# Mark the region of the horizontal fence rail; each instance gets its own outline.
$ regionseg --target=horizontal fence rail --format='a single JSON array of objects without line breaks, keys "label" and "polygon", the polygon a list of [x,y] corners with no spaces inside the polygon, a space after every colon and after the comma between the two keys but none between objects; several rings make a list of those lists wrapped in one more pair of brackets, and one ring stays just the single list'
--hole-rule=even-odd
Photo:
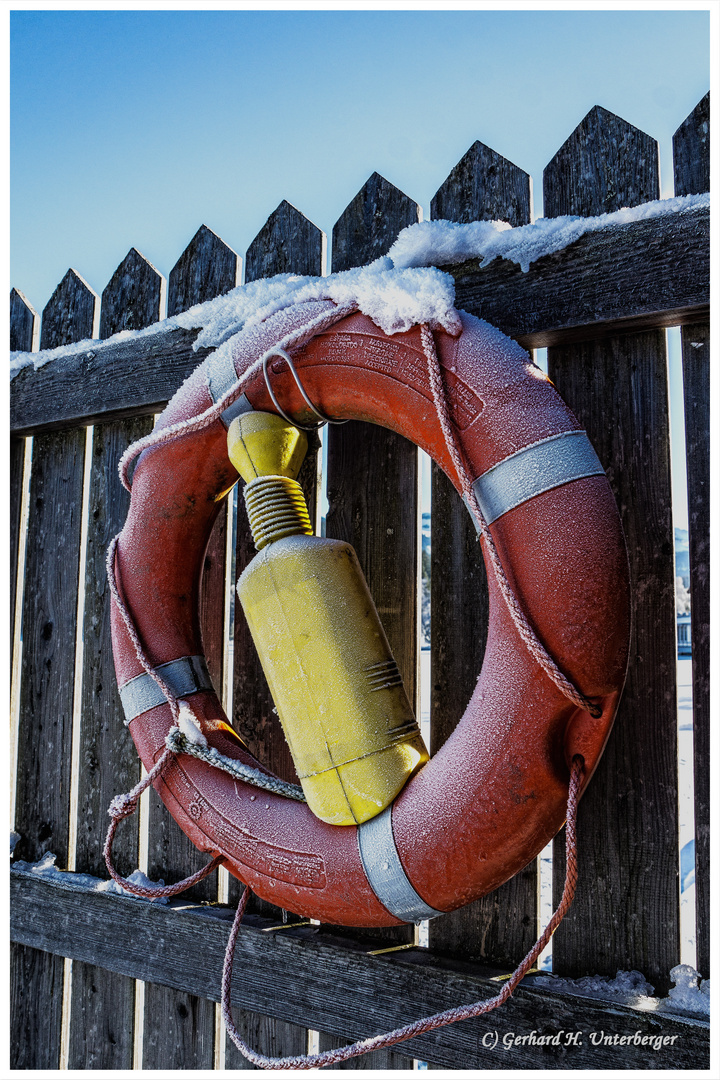
[{"label": "horizontal fence rail", "polygon": [[[457,305],[495,325],[529,349],[547,347],[550,376],[590,434],[616,495],[628,543],[634,598],[631,662],[625,697],[603,760],[579,810],[580,882],[575,905],[553,940],[553,971],[566,977],[637,969],[664,995],[679,952],[678,797],[673,538],[665,327],[682,326],[687,446],[695,761],[697,968],[709,977],[709,521],[709,211],[694,209],[605,228],[533,263],[527,272],[505,260],[444,266],[455,278]],[[104,878],[105,809],[112,796],[138,782],[141,767],[122,720],[112,661],[104,551],[124,522],[129,500],[115,469],[124,448],[151,429],[154,417],[210,350],[192,348],[199,331],[164,327],[162,321],[237,286],[242,260],[203,224],[166,278],[133,247],[99,296],[74,269],[67,272],[40,316],[17,288],[10,293],[12,350],[64,348],[62,357],[20,370],[11,383],[11,512],[14,794],[15,857],[32,863],[52,851],[63,869]],[[252,1067],[226,1038],[217,1007],[221,959],[240,885],[221,871],[198,885],[183,903],[152,904],[12,871],[12,1063],[16,1069],[207,1069]],[[232,997],[239,1031],[261,1052],[279,1056],[329,1048],[497,991],[492,975],[515,967],[537,937],[539,877],[536,861],[495,893],[429,924],[425,949],[411,927],[361,932],[322,927],[275,928],[298,920],[255,897],[240,935]],[[522,987],[512,1002],[486,1020],[466,1021],[342,1067],[408,1070],[416,1057],[440,1068],[707,1068],[708,1023]],[[326,535],[349,540],[358,552],[411,699],[418,708],[419,457],[416,447],[383,428],[351,423],[325,433]],[[449,738],[476,683],[487,633],[487,588],[474,527],[445,474],[432,466],[430,740],[433,754]],[[231,500],[214,528],[204,563],[201,620],[209,670],[220,697],[251,752],[286,780],[296,775],[232,585],[253,554],[244,521]],[[591,216],[658,199],[658,153],[653,139],[602,108],[594,108],[544,170],[545,216]],[[460,222],[500,219],[517,226],[530,222],[530,177],[478,141],[451,172],[432,201],[431,217]],[[332,271],[363,265],[388,252],[401,229],[420,220],[418,204],[375,172],[332,228]],[[175,882],[204,862],[151,790],[138,816],[123,823],[116,850],[119,869]],[[326,236],[288,202],[281,202],[248,248],[244,261],[245,282],[282,273],[324,274]],[[676,196],[709,190],[708,95],[679,128],[674,140]],[[605,1044],[518,1044],[504,1051],[504,1035],[562,1030],[641,1035],[618,1050]],[[320,519],[320,443],[315,439],[300,477],[313,518]],[[553,862],[557,893],[564,873],[563,840],[558,837]],[[643,1037],[668,1037],[660,1051]],[[143,336],[112,336],[151,327]]]}]

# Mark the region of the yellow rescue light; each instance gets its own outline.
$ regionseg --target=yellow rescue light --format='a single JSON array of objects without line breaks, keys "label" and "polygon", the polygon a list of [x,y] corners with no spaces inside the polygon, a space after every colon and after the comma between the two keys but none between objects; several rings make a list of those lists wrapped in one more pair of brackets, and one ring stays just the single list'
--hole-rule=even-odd
[{"label": "yellow rescue light", "polygon": [[244,495],[257,554],[239,578],[237,589],[309,807],[320,819],[335,825],[358,825],[382,812],[429,757],[354,549],[344,542],[314,536],[303,492],[296,479],[308,446],[304,433],[274,414],[254,412],[236,417],[228,432],[228,455],[246,483]]}]

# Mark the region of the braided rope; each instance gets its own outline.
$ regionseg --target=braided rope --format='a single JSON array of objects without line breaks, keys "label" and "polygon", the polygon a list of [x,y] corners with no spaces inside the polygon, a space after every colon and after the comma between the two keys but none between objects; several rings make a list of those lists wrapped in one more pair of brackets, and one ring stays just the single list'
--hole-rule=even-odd
[{"label": "braided rope", "polygon": [[333,1065],[373,1051],[383,1049],[444,1026],[488,1013],[505,1003],[531,968],[567,912],[573,900],[578,879],[576,824],[577,807],[584,768],[583,758],[576,756],[572,761],[567,804],[566,833],[566,872],[563,893],[559,904],[541,935],[495,997],[444,1011],[376,1036],[337,1049],[333,1049],[314,1055],[305,1055],[283,1058],[271,1058],[256,1052],[244,1042],[238,1033],[232,1018],[230,999],[230,987],[235,948],[240,926],[250,892],[247,885],[237,910],[227,945],[223,970],[221,996],[221,1010],[228,1034],[239,1051],[256,1067],[266,1069],[305,1070]]},{"label": "braided rope", "polygon": [[175,754],[184,753],[208,764],[250,785],[305,804],[306,799],[301,787],[262,772],[237,760],[228,757],[212,747],[191,742],[178,728],[172,728],[166,738],[166,747]]},{"label": "braided rope", "polygon": [[485,541],[491,564],[501,593],[520,636],[533,657],[564,695],[596,719],[603,711],[578,690],[568,678],[564,675],[538,638],[521,607],[508,580],[494,541],[480,508],[472,486],[472,481],[457,445],[452,428],[434,337],[428,326],[423,324],[421,331],[423,346],[428,363],[428,373],[435,406],[448,451],[453,462],[466,499],[477,522],[480,533]]},{"label": "braided rope", "polygon": [[[252,362],[220,399],[202,413],[153,432],[131,444],[120,458],[118,469],[121,481],[126,490],[131,491],[131,486],[128,477],[128,469],[131,462],[145,449],[172,441],[179,437],[207,427],[217,419],[241,394],[244,387],[256,373],[262,370],[264,355]],[[343,318],[357,310],[357,303],[348,303],[323,314],[291,331],[279,341],[275,348],[287,350],[293,346],[322,332]]]}]

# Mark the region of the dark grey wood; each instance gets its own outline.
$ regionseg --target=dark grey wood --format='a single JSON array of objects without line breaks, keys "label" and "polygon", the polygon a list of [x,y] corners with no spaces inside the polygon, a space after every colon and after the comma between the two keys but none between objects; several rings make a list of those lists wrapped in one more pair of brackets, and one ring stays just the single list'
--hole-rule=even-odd
[{"label": "dark grey wood", "polygon": [[[710,327],[708,321],[682,327],[682,342],[689,523],[693,695],[696,898],[696,965],[704,977],[709,977],[710,957],[710,847],[709,824],[710,785],[710,657],[709,646],[710,624],[710,543],[709,526],[710,492],[709,454],[710,354]],[[709,191],[710,171],[710,136],[709,121],[710,101],[708,92],[673,136],[674,179],[676,196]]]},{"label": "dark grey wood", "polygon": [[145,1003],[142,1066],[143,1070],[158,1070],[165,1074],[175,1070],[212,1070],[214,1063],[214,1037],[215,1005],[203,997],[176,989],[147,982],[145,989]]},{"label": "dark grey wood", "polygon": [[[362,1056],[353,1058],[341,1063],[324,1067],[328,1070],[413,1070],[413,1059],[388,1049],[376,1051]],[[320,1032],[319,1043],[319,1052],[343,1047],[351,1044],[351,1040],[339,1038]]]},{"label": "dark grey wood", "polygon": [[182,329],[168,330],[160,329],[158,333],[139,339],[111,340],[49,362],[35,371],[26,366],[11,382],[11,430],[17,434],[30,434],[80,423],[86,424],[160,412],[184,380],[212,350],[207,348],[192,350],[199,331]]},{"label": "dark grey wood", "polygon": [[546,167],[543,174],[544,216],[580,215],[584,217],[613,212],[623,207],[632,207],[659,197],[659,162],[657,142],[648,135],[600,106],[595,106],[587,114]]},{"label": "dark grey wood", "polygon": [[477,140],[452,170],[431,201],[431,218],[465,223],[488,220],[505,220],[513,227],[528,224],[531,219],[531,201],[530,178],[527,173],[481,142]]},{"label": "dark grey wood", "polygon": [[16,598],[21,521],[25,450],[25,439],[21,438],[11,437],[10,442],[10,614],[9,637],[11,649],[11,666],[14,653],[14,637]]},{"label": "dark grey wood", "polygon": [[40,349],[51,349],[92,338],[94,334],[98,300],[98,296],[72,267],[67,272],[43,310],[42,315],[40,341]]},{"label": "dark grey wood", "polygon": [[204,223],[198,230],[170,272],[168,279],[167,314],[168,319],[190,308],[229,291],[238,284],[239,262],[237,254],[230,248],[211,230]]},{"label": "dark grey wood", "polygon": [[567,248],[533,262],[526,274],[515,262],[497,259],[480,270],[475,260],[444,268],[456,278],[456,305],[487,320],[528,349],[610,337],[616,334],[699,321],[709,313],[709,209],[698,208],[682,213],[610,227],[584,235]]},{"label": "dark grey wood", "polygon": [[[123,525],[129,505],[129,496],[118,480],[117,461],[128,445],[152,429],[150,417],[96,425],[93,434],[86,555],[80,755],[77,798],[76,871],[107,877],[102,850],[108,821],[107,808],[114,795],[130,790],[140,779],[140,761],[124,722],[124,716],[117,693],[110,630],[110,596],[105,569],[106,548]],[[74,964],[72,975],[69,1068],[132,1068],[135,1008],[135,987],[131,979],[118,979],[103,969]],[[116,837],[112,854],[118,871],[126,876],[138,868],[138,816],[125,820]]]},{"label": "dark grey wood", "polygon": [[[297,1056],[307,1053],[308,1033],[306,1028],[278,1019],[242,1009],[232,1009],[233,1019],[239,1035],[253,1051],[263,1046],[262,1052],[270,1057],[280,1057]],[[225,1066],[227,1070],[254,1070],[258,1068],[243,1056],[228,1036],[226,1047]]]},{"label": "dark grey wood", "polygon": [[[678,879],[676,661],[673,541],[666,350],[664,332],[658,330],[548,350],[549,375],[588,432],[609,477],[619,507],[628,546],[632,594],[632,632],[628,678],[615,726],[596,774],[580,805],[578,823],[580,879],[573,907],[553,939],[553,968],[564,975],[613,974],[619,969],[639,969],[663,993],[669,986],[669,969],[679,961],[679,898]],[[571,211],[593,214],[659,197],[656,158],[647,136],[603,110],[594,110],[545,171],[545,210],[552,215]],[[559,838],[555,843],[554,892],[558,900],[564,877],[564,842]],[[615,142],[618,150],[605,159],[608,143]]]},{"label": "dark grey wood", "polygon": [[705,193],[710,190],[710,96],[708,92],[674,133],[673,142],[674,190],[676,196]]},{"label": "dark grey wood", "polygon": [[271,214],[248,248],[245,259],[245,281],[249,282],[283,273],[317,276],[322,274],[324,233],[289,202],[284,199]]},{"label": "dark grey wood", "polygon": [[[35,861],[48,851],[55,852],[59,866],[66,866],[68,855],[74,670],[85,430],[75,429],[43,435],[34,439],[23,604],[23,643],[17,747],[17,785],[14,829],[21,835],[15,850],[16,858]],[[63,988],[63,966],[45,954],[31,956],[24,954],[13,976],[24,980],[24,987],[13,986],[12,995],[29,1013],[13,1031],[14,1057],[30,1068],[57,1068]],[[21,1045],[29,1037],[35,1045]]]},{"label": "dark grey wood", "polygon": [[131,1070],[133,1066],[133,1044],[135,984],[133,979],[81,961],[74,961],[72,971],[72,1013],[68,1045],[68,1068],[72,1070]]},{"label": "dark grey wood", "polygon": [[710,629],[710,326],[705,324],[683,327],[682,340],[689,524],[693,700],[694,803],[696,887],[696,967],[707,979],[710,969]]},{"label": "dark grey wood", "polygon": [[19,290],[12,288],[10,294],[10,351],[22,351],[27,352],[32,351],[38,317],[36,312],[24,296]]},{"label": "dark grey wood", "polygon": [[386,254],[402,229],[420,221],[420,207],[410,198],[375,171],[343,212],[333,228],[332,237],[332,271],[336,272],[367,264]]},{"label": "dark grey wood", "polygon": [[[327,428],[328,447],[326,536],[348,541],[355,548],[410,699],[417,711],[417,575],[418,451],[409,441],[380,427],[354,422]],[[368,263],[385,254],[403,228],[420,220],[418,204],[374,172],[333,227],[332,271],[337,272]],[[412,941],[412,928],[400,927],[391,934],[399,942]]]},{"label": "dark grey wood", "polygon": [[[421,948],[377,956],[367,954],[367,943],[356,943],[310,926],[268,934],[268,921],[254,916],[245,919],[238,938],[231,992],[232,1005],[331,1033],[345,1040],[363,1038],[458,1005],[493,996],[499,991],[494,971],[455,960],[441,960]],[[709,1068],[709,1023],[525,986],[518,988],[512,1000],[486,1017],[451,1025],[397,1046],[395,1050],[445,1069],[501,1068],[652,1069]],[[13,941],[99,965],[133,978],[158,981],[183,992],[218,1000],[224,951],[233,913],[230,909],[174,902],[162,905],[42,880],[35,875],[13,870],[11,874],[11,934]],[[585,1035],[580,1045],[560,1048],[519,1045],[510,1050],[503,1049],[504,1035],[579,1031]],[[622,1035],[678,1036],[659,1052],[647,1045],[591,1046],[592,1031]],[[83,935],[77,934],[77,912],[83,911]],[[497,1031],[498,1047],[488,1046]]]},{"label": "dark grey wood", "polygon": [[[709,210],[702,209],[624,225],[583,236],[570,247],[533,263],[526,274],[516,264],[498,259],[481,270],[474,261],[445,268],[456,277],[456,304],[491,322],[529,348],[609,336],[622,331],[698,322],[709,315]],[[133,340],[110,341],[45,364],[37,371],[25,367],[11,382],[11,430],[27,434],[57,426],[158,411],[210,350],[191,350],[197,331],[159,329],[157,334]]]},{"label": "dark grey wood", "polygon": [[141,329],[157,321],[160,317],[164,278],[134,246],[115,271],[102,293],[99,337],[105,339],[120,331]]},{"label": "dark grey wood", "polygon": [[[431,753],[436,753],[454,731],[473,692],[482,665],[487,635],[488,611],[487,579],[475,526],[460,497],[444,473],[434,464],[432,468],[431,642]],[[537,935],[537,873],[535,861],[494,893],[429,923],[429,946],[441,954],[514,968],[530,949]],[[531,216],[530,176],[477,141],[444,183],[432,202],[432,216],[460,222],[497,219],[508,220],[514,226],[529,224]]]},{"label": "dark grey wood", "polygon": [[10,948],[10,1068],[18,1070],[41,1070],[45,1072],[58,1070],[60,1066],[60,1050],[62,1015],[62,995],[64,964],[63,958],[22,944],[12,944]]}]

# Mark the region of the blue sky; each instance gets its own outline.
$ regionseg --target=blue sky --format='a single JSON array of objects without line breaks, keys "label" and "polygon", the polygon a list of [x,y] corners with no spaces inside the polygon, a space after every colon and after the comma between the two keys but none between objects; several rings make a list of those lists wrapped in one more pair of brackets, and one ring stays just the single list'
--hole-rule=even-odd
[{"label": "blue sky", "polygon": [[207,224],[241,255],[280,200],[288,199],[328,234],[347,204],[375,169],[421,204],[427,217],[431,198],[460,157],[477,138],[528,171],[533,177],[536,215],[542,214],[542,168],[593,104],[601,104],[660,141],[663,195],[671,194],[671,134],[709,88],[708,11],[631,10],[467,10],[461,10],[301,10],[161,11],[15,10],[11,14],[11,281],[40,311],[70,265],[99,293],[131,246],[136,246],[166,276],[200,224]]}]

